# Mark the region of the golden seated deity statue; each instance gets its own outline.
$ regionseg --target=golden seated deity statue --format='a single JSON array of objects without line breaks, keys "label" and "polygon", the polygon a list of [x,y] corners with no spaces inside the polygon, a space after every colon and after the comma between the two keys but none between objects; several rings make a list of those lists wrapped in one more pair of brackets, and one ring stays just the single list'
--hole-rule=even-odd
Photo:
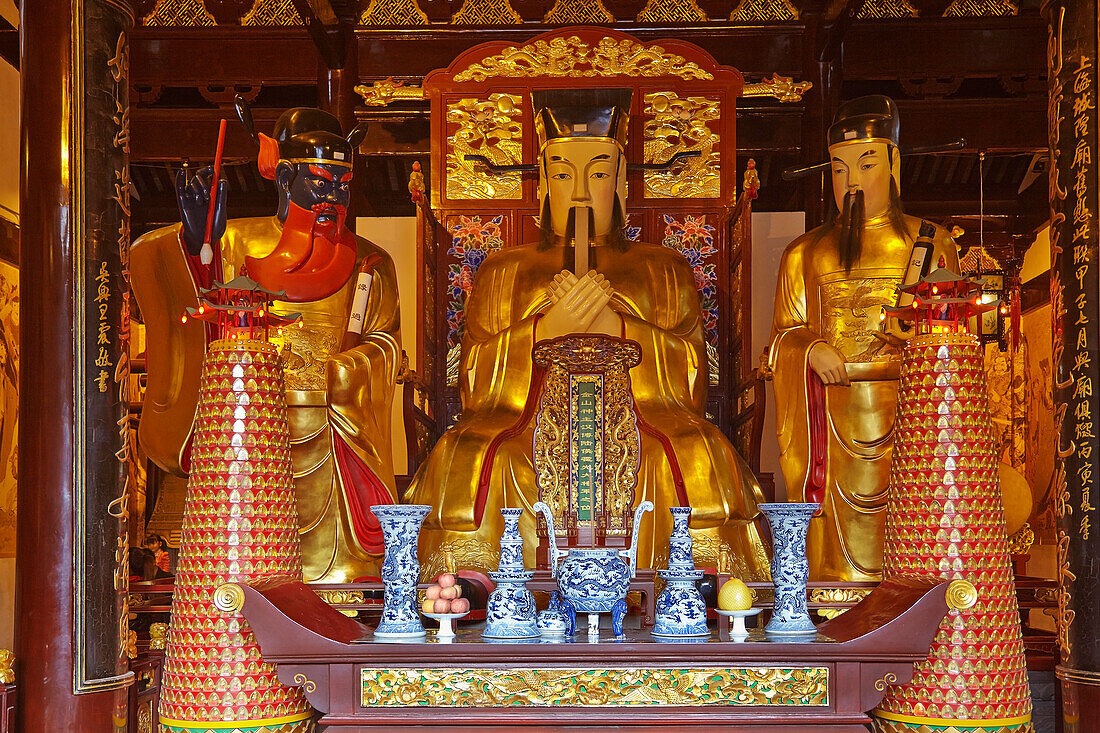
[{"label": "golden seated deity statue", "polygon": [[[638,568],[659,566],[672,526],[669,506],[692,506],[691,530],[699,546],[722,548],[713,554],[728,559],[731,572],[751,580],[767,578],[768,560],[755,525],[760,485],[725,436],[704,417],[708,370],[701,309],[692,271],[680,253],[666,247],[628,241],[624,235],[626,187],[626,136],[630,94],[628,90],[558,90],[532,93],[539,146],[540,241],[494,252],[480,265],[466,308],[459,382],[463,411],[414,477],[404,501],[433,506],[421,533],[420,553],[427,574],[447,557],[460,567],[483,570],[494,568],[497,542],[503,527],[499,509],[504,506],[530,508],[543,497],[533,454],[538,410],[548,373],[533,355],[539,346],[569,335],[601,336],[601,342],[635,343],[641,360],[629,370],[629,398],[638,431],[636,479],[627,514],[646,499],[657,507],[643,522],[638,539]],[[537,549],[535,514],[528,510],[521,519],[526,565],[535,566]]]}]

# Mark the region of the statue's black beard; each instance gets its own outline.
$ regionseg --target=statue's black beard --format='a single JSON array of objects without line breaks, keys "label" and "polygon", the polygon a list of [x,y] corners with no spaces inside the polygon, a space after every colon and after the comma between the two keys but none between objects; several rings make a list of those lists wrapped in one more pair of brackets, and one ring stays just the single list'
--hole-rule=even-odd
[{"label": "statue's black beard", "polygon": [[844,205],[837,222],[840,226],[839,241],[839,256],[847,274],[858,261],[862,250],[862,236],[865,216],[864,193],[858,189],[845,195]]},{"label": "statue's black beard", "polygon": [[[630,243],[626,236],[625,227],[626,222],[624,213],[616,196],[613,208],[611,230],[609,236],[609,242],[616,251],[624,251],[629,247]],[[540,227],[539,250],[552,247],[554,236],[548,199],[541,210],[539,221]],[[575,208],[570,208],[568,216],[565,237],[565,241],[571,241],[575,234]],[[589,228],[590,238],[595,226],[593,209],[589,207]],[[565,269],[572,269],[571,261]]]},{"label": "statue's black beard", "polygon": [[[857,263],[862,251],[862,232],[866,222],[863,194],[860,189],[855,197],[850,193],[845,196],[842,211],[838,210],[834,199],[830,198],[830,202],[823,225],[817,231],[816,240],[840,227],[838,234],[840,259],[847,273]],[[890,180],[889,205],[886,213],[891,227],[898,237],[910,242],[911,236],[906,227],[903,208],[896,182]]]}]

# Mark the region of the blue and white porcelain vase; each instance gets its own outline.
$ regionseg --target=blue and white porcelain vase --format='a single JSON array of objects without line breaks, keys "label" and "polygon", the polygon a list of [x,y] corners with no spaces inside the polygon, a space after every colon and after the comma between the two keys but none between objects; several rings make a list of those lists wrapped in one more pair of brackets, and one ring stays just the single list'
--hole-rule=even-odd
[{"label": "blue and white porcelain vase", "polygon": [[806,553],[806,539],[810,520],[821,505],[814,503],[763,503],[758,506],[768,519],[771,529],[773,544],[773,556],[771,566],[771,573],[774,586],[774,611],[764,631],[770,635],[797,635],[802,636],[816,633],[816,628],[810,618],[807,606],[808,561]]},{"label": "blue and white porcelain vase", "polygon": [[673,518],[673,529],[669,539],[668,569],[658,571],[658,575],[667,582],[656,602],[655,624],[651,632],[655,637],[700,637],[709,635],[705,603],[696,584],[703,576],[703,572],[695,568],[692,550],[692,539],[688,529],[688,521],[691,511],[691,507],[670,507]]},{"label": "blue and white porcelain vase", "polygon": [[388,638],[420,637],[426,635],[417,606],[417,589],[420,571],[417,555],[418,536],[423,520],[432,508],[426,505],[379,505],[371,507],[371,512],[379,521],[384,535],[385,553],[381,576],[385,585],[383,609],[380,622],[374,633],[375,637]]},{"label": "blue and white porcelain vase", "polygon": [[482,636],[491,639],[518,639],[539,637],[540,633],[536,621],[536,609],[533,596],[524,584],[534,576],[534,572],[526,570],[523,561],[523,540],[519,530],[519,520],[523,512],[523,508],[502,508],[501,513],[505,523],[505,528],[500,540],[500,558],[497,572],[488,573],[495,586],[487,601],[486,624]]}]

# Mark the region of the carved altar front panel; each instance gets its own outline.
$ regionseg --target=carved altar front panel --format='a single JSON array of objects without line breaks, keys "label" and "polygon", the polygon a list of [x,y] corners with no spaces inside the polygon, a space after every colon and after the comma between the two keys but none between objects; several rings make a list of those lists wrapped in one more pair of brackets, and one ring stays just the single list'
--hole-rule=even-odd
[{"label": "carved altar front panel", "polygon": [[824,666],[802,666],[782,667],[744,666],[740,667],[702,667],[593,669],[575,668],[540,669],[410,668],[364,668],[360,669],[361,703],[362,707],[476,707],[480,708],[648,706],[829,706],[829,668]]}]

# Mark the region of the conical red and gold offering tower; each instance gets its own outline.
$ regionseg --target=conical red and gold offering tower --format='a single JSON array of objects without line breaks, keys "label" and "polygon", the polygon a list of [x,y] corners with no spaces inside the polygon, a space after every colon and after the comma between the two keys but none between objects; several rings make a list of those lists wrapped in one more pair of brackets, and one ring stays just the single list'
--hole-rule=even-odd
[{"label": "conical red and gold offering tower", "polygon": [[919,330],[905,348],[897,410],[896,433],[887,507],[884,575],[918,575],[970,581],[977,593],[970,607],[950,611],[941,624],[926,661],[917,665],[911,682],[891,686],[874,714],[876,732],[1031,731],[1031,705],[1018,609],[998,477],[998,456],[993,437],[980,340],[965,328],[969,318],[996,305],[982,304],[977,285],[941,268],[908,289],[915,301],[905,309],[888,309],[896,315],[908,309]]},{"label": "conical red and gold offering tower", "polygon": [[314,730],[313,714],[300,689],[280,684],[273,666],[264,662],[251,630],[239,612],[221,612],[214,601],[220,585],[277,576],[302,577],[297,511],[292,476],[283,372],[275,345],[251,338],[266,322],[266,293],[257,299],[255,282],[238,278],[188,314],[216,322],[226,337],[212,343],[205,358],[192,448],[181,545],[168,637],[159,712],[161,733],[205,731],[254,733],[295,733]]}]

